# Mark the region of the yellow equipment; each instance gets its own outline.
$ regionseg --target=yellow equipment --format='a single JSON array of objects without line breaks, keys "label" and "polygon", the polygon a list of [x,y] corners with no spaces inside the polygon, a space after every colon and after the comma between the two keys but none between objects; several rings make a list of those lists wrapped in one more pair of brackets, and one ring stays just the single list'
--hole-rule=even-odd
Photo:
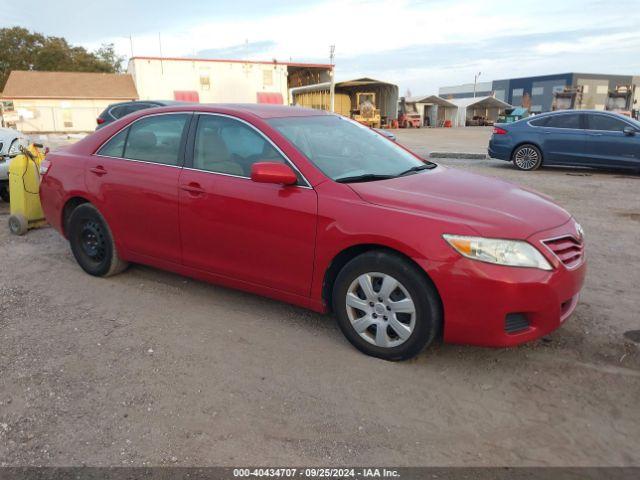
[{"label": "yellow equipment", "polygon": [[356,108],[353,112],[352,118],[358,122],[373,128],[381,128],[381,119],[380,110],[376,108],[376,102],[375,104],[376,97],[374,92],[358,92],[356,95]]},{"label": "yellow equipment", "polygon": [[44,154],[40,150],[39,145],[31,144],[27,148],[21,147],[18,155],[12,159],[9,168],[10,215],[8,224],[12,234],[23,235],[30,229],[40,227],[46,223],[39,198],[40,174],[40,165],[44,158]]}]

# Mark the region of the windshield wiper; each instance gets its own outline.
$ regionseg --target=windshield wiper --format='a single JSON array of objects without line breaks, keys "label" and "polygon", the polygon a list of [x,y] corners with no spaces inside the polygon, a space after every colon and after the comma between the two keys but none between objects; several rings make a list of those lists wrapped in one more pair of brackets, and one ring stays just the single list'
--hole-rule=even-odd
[{"label": "windshield wiper", "polygon": [[362,174],[364,175],[348,176],[335,179],[336,182],[341,183],[367,182],[370,181],[381,180],[395,178],[395,175],[366,174]]},{"label": "windshield wiper", "polygon": [[426,164],[418,165],[406,170],[397,175],[398,177],[410,174],[416,172],[428,169],[432,169],[438,166],[434,163],[424,163]]}]

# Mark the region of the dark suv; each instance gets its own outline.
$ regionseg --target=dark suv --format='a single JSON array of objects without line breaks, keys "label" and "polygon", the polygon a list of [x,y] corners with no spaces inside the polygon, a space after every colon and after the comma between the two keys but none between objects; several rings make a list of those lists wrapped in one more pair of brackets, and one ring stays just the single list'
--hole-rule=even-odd
[{"label": "dark suv", "polygon": [[97,130],[110,123],[123,117],[128,114],[144,109],[165,106],[185,104],[186,102],[166,100],[146,100],[142,101],[132,101],[110,104],[98,117],[96,130]]}]

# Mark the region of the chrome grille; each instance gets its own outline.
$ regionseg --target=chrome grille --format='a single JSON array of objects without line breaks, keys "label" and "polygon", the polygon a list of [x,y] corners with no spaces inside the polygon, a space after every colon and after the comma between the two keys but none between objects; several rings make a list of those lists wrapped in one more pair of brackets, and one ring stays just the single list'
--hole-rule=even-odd
[{"label": "chrome grille", "polygon": [[565,266],[569,267],[569,268],[577,266],[582,260],[584,253],[584,246],[582,241],[578,240],[570,235],[552,239],[542,241]]}]

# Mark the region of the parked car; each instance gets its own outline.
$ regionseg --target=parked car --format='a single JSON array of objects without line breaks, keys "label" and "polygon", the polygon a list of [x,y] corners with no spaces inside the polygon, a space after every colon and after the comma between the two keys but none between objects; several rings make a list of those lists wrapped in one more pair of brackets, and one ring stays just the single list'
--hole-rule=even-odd
[{"label": "parked car", "polygon": [[8,203],[10,199],[8,184],[9,186],[8,174],[9,166],[12,156],[19,154],[19,148],[21,145],[26,147],[29,144],[27,138],[20,132],[14,129],[8,128],[0,128],[0,198]]},{"label": "parked car", "polygon": [[516,168],[523,170],[534,170],[544,165],[565,165],[602,168],[613,168],[640,171],[640,122],[613,112],[589,110],[568,110],[542,114],[508,124],[496,124],[488,148],[488,153],[491,157],[513,162]]},{"label": "parked car", "polygon": [[322,312],[332,311],[349,342],[367,354],[391,360],[410,358],[441,335],[448,342],[493,346],[511,346],[539,338],[558,328],[574,310],[586,271],[582,229],[570,214],[543,196],[502,181],[425,162],[407,150],[352,120],[317,110],[268,105],[190,105],[147,110],[134,113],[62,150],[49,155],[42,166],[41,201],[48,222],[68,239],[77,262],[88,274],[105,277],[123,271],[129,262],[142,263],[222,285],[245,290]]},{"label": "parked car", "polygon": [[147,100],[143,101],[131,101],[116,103],[108,105],[105,109],[97,118],[97,130],[129,114],[140,110],[165,106],[178,105],[185,104],[186,102],[166,100]]}]

